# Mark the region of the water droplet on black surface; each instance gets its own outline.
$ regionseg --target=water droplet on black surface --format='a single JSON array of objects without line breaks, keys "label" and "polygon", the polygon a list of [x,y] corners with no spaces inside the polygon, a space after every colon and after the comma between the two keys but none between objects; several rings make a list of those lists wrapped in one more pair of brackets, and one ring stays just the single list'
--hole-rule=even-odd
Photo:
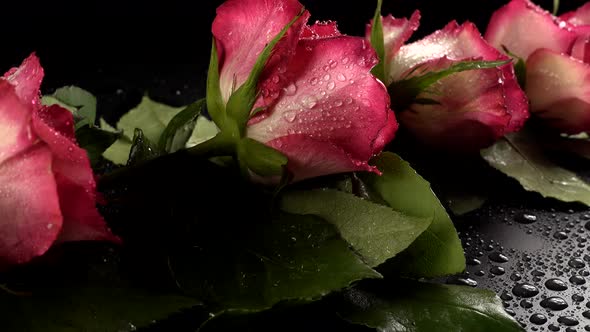
[{"label": "water droplet on black surface", "polygon": [[585,266],[585,264],[583,260],[579,258],[573,258],[569,260],[568,264],[570,267],[577,268],[584,268]]},{"label": "water droplet on black surface", "polygon": [[517,314],[511,309],[507,308],[503,309],[505,310],[505,312],[509,314],[509,315],[514,317]]},{"label": "water droplet on black surface", "polygon": [[569,279],[570,282],[576,285],[581,285],[585,283],[586,282],[584,278],[580,276],[571,276]]},{"label": "water droplet on black surface", "polygon": [[557,321],[561,324],[567,326],[575,326],[579,324],[579,321],[573,317],[569,316],[560,316]]},{"label": "water droplet on black surface", "polygon": [[545,283],[546,288],[553,291],[560,291],[567,290],[568,288],[567,284],[563,281],[557,278],[548,279]]},{"label": "water droplet on black surface", "polygon": [[535,276],[536,277],[540,277],[545,276],[545,272],[537,270],[536,268],[535,270],[531,271],[531,275]]},{"label": "water droplet on black surface", "polygon": [[568,307],[568,304],[563,298],[559,297],[550,297],[541,301],[540,304],[542,307],[550,309],[555,311],[559,311],[564,309]]},{"label": "water droplet on black surface", "polygon": [[505,273],[505,269],[503,267],[499,266],[493,266],[490,268],[490,272],[495,275],[503,275]]},{"label": "water droplet on black surface", "polygon": [[573,301],[576,302],[580,302],[584,301],[585,298],[581,295],[577,294],[574,294],[571,296]]},{"label": "water droplet on black surface", "polygon": [[516,222],[523,224],[528,224],[533,223],[537,221],[537,216],[530,214],[525,213],[514,218]]},{"label": "water droplet on black surface", "polygon": [[534,307],[533,306],[533,302],[527,299],[523,299],[522,301],[521,299],[520,305],[521,307],[526,309]]},{"label": "water droplet on black surface", "polygon": [[519,283],[514,286],[512,290],[513,294],[520,297],[528,298],[536,296],[539,292],[539,290],[533,285],[525,283]]},{"label": "water droplet on black surface", "polygon": [[548,327],[549,330],[552,331],[558,331],[560,330],[559,326],[553,325],[555,324],[550,324]]},{"label": "water droplet on black surface", "polygon": [[588,230],[590,230],[590,222],[587,222],[584,227]]},{"label": "water droplet on black surface", "polygon": [[590,319],[590,310],[586,310],[588,311],[584,311],[582,314],[582,316],[588,319]]},{"label": "water droplet on black surface", "polygon": [[558,231],[560,232],[555,232],[553,235],[553,237],[559,240],[564,240],[568,238],[568,234],[562,231]]},{"label": "water droplet on black surface", "polygon": [[472,266],[476,265],[480,265],[481,263],[482,262],[478,259],[474,258],[470,258],[466,260],[466,264],[468,265],[472,265]]},{"label": "water droplet on black surface", "polygon": [[531,314],[529,321],[534,324],[538,325],[542,325],[546,323],[547,322],[547,318],[542,314],[537,313],[532,315]]},{"label": "water droplet on black surface", "polygon": [[509,301],[513,299],[513,298],[512,294],[511,294],[505,290],[501,293],[500,298],[504,301]]},{"label": "water droplet on black surface", "polygon": [[447,279],[447,283],[452,284],[463,285],[467,286],[476,287],[478,284],[476,280],[467,277],[457,276],[452,276]]},{"label": "water droplet on black surface", "polygon": [[515,272],[510,275],[510,279],[513,281],[518,281],[522,279],[522,275],[520,273],[516,272]]},{"label": "water droplet on black surface", "polygon": [[490,254],[489,253],[488,257],[491,261],[499,263],[505,263],[509,261],[508,257],[505,255],[501,253],[497,252],[494,252]]}]

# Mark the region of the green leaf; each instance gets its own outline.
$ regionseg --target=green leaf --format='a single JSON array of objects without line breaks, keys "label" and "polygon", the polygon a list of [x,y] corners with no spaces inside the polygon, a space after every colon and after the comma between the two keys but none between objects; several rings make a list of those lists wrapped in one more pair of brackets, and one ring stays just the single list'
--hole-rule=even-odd
[{"label": "green leaf", "polygon": [[129,154],[127,165],[136,165],[154,158],[160,155],[159,151],[155,145],[153,145],[149,139],[143,135],[143,131],[136,127],[134,136],[133,141]]},{"label": "green leaf", "polygon": [[[414,102],[419,94],[440,80],[453,74],[465,71],[492,68],[500,66],[510,62],[510,60],[492,61],[473,61],[463,61],[452,64],[450,67],[437,71],[431,71],[424,73],[417,74],[413,76],[391,83],[388,88],[392,102],[392,108],[398,110],[405,110]],[[416,71],[412,71],[409,75],[413,75]]]},{"label": "green leaf", "polygon": [[[151,142],[159,142],[160,137],[172,119],[186,107],[173,107],[153,101],[149,97],[144,96],[140,104],[121,117],[117,125],[117,130],[122,132],[122,136],[103,154],[105,158],[117,164],[124,165],[127,163],[131,148],[135,130],[137,128],[141,129],[145,137]],[[101,121],[102,128],[107,122]]]},{"label": "green leaf", "polygon": [[382,0],[377,0],[377,6],[374,15],[371,30],[370,40],[371,44],[375,50],[379,60],[379,62],[372,70],[372,74],[385,83],[386,86],[390,84],[389,80],[389,76],[388,63],[386,63],[386,53],[384,44],[383,27],[382,18],[381,16]]},{"label": "green leaf", "polygon": [[277,150],[262,143],[246,137],[240,140],[238,147],[238,156],[246,165],[250,170],[259,175],[264,176],[281,175],[283,172],[283,167],[287,164],[288,160],[287,157]]},{"label": "green leaf", "polygon": [[281,201],[282,209],[291,213],[316,215],[335,225],[345,240],[349,242],[357,252],[359,252],[370,266],[377,266],[406,249],[427,229],[432,221],[432,217],[415,217],[404,214],[385,206],[379,205],[349,194],[335,190],[328,189],[324,190],[294,191],[283,193]]},{"label": "green leaf", "polygon": [[134,130],[138,128],[142,130],[144,135],[152,142],[158,142],[160,137],[172,119],[186,107],[174,107],[154,101],[147,96],[144,96],[141,101],[140,104],[121,117],[117,124],[117,129],[122,130],[124,135],[132,140],[134,134]]},{"label": "green leaf", "polygon": [[43,97],[42,102],[45,105],[59,104],[61,106],[69,110],[74,114],[75,122],[76,122],[75,127],[76,130],[86,125],[94,125],[96,117],[96,108],[97,102],[95,97],[90,92],[75,86],[67,86],[57,89],[52,95]]},{"label": "green leaf", "polygon": [[[267,62],[270,57],[275,46],[286,33],[289,29],[304,13],[304,9],[302,8],[301,12],[290,21],[265,47],[258,57],[247,80],[231,95],[227,103],[227,115],[236,121],[240,130],[245,130],[246,123],[249,119],[250,113],[258,95],[257,89],[259,78]],[[224,129],[220,124],[220,128]]]},{"label": "green leaf", "polygon": [[478,193],[470,192],[466,192],[455,191],[444,194],[444,198],[446,203],[451,211],[455,216],[460,216],[481,208],[486,201],[487,197]]},{"label": "green leaf", "polygon": [[209,140],[216,136],[219,132],[219,130],[215,123],[203,116],[199,116],[196,121],[196,123],[192,133],[186,144],[185,148],[190,148]]},{"label": "green leaf", "polygon": [[234,235],[232,230],[222,229],[224,233],[208,232],[211,243],[207,245],[199,244],[189,251],[180,256],[174,255],[170,257],[170,267],[173,272],[177,283],[183,291],[213,303],[222,309],[259,310],[268,309],[278,302],[288,300],[311,301],[318,299],[331,292],[349,286],[352,282],[367,278],[380,278],[379,274],[363,263],[359,256],[353,253],[334,227],[322,219],[312,216],[304,216],[282,213],[271,223],[258,222],[250,224],[249,231]]},{"label": "green leaf", "polygon": [[219,62],[215,40],[213,40],[212,44],[210,62],[208,71],[206,93],[206,100],[208,112],[215,123],[220,127],[224,126],[225,116],[225,106],[223,102],[220,88],[219,75]]},{"label": "green leaf", "polygon": [[2,314],[2,330],[7,331],[46,332],[111,332],[115,331],[124,332],[135,331],[139,328],[149,326],[155,321],[166,318],[170,315],[184,309],[190,308],[198,304],[196,300],[178,295],[154,293],[137,288],[95,287],[91,285],[77,286],[57,286],[36,290],[32,295],[18,296],[0,292],[0,310]]},{"label": "green leaf", "polygon": [[551,197],[566,202],[579,202],[590,206],[590,186],[574,173],[557,165],[550,160],[538,142],[539,141],[530,130],[523,129],[519,133],[510,133],[490,147],[481,151],[482,157],[493,167],[518,181],[526,190],[540,193],[544,197]]},{"label": "green leaf", "polygon": [[141,287],[153,276],[145,275],[134,277],[126,272],[134,271],[132,265],[137,259],[127,259],[128,251],[123,255],[120,247],[97,243],[79,243],[66,243],[53,248],[38,260],[20,268],[4,271],[0,276],[1,280],[12,292],[0,288],[0,318],[2,331],[27,332],[111,332],[115,331],[128,332],[151,326],[154,322],[167,319],[170,315],[201,305],[199,301],[179,294],[176,290],[170,290],[165,287],[158,287],[156,291]]},{"label": "green leaf", "polygon": [[94,166],[99,162],[104,152],[117,140],[120,135],[109,131],[103,130],[93,126],[84,126],[76,131],[76,138],[79,146],[86,150],[92,166]]},{"label": "green leaf", "polygon": [[519,332],[523,331],[520,325],[510,316],[505,312],[501,301],[493,292],[464,286],[456,286],[424,283],[407,280],[393,280],[386,282],[376,282],[364,288],[354,288],[344,292],[343,299],[346,303],[342,304],[338,310],[340,315],[351,322],[367,326],[383,332],[475,332]]},{"label": "green leaf", "polygon": [[379,176],[374,174],[365,174],[361,175],[369,187],[378,193],[391,208],[407,215],[422,218],[434,217],[429,227],[411,244],[409,248],[383,266],[384,271],[391,268],[405,275],[430,278],[462,272],[465,268],[465,259],[460,239],[449,216],[431,189],[429,183],[414,171],[409,164],[393,153],[384,152],[373,161],[375,165],[383,174]]},{"label": "green leaf", "polygon": [[183,148],[184,148],[192,133],[196,124],[196,120],[203,110],[206,105],[205,99],[201,99],[186,107],[186,108],[174,116],[163,131],[158,142],[159,151],[164,151],[171,153]]}]

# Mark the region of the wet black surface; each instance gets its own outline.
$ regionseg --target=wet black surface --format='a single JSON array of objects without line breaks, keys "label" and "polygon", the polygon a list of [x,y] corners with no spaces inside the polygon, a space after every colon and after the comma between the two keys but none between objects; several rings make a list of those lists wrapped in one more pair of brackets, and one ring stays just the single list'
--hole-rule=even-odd
[{"label": "wet black surface", "polygon": [[[35,4],[10,2],[5,12],[14,14],[4,20],[4,25],[17,26],[4,39],[3,51],[0,55],[0,68],[4,69],[17,64],[32,51],[37,51],[46,69],[45,92],[67,84],[78,85],[98,95],[99,110],[110,122],[139,102],[142,95],[147,92],[155,99],[175,105],[187,104],[203,96],[210,43],[210,27],[215,8],[221,1],[200,1],[157,1],[149,4],[132,1],[87,2],[87,8],[74,1],[44,2],[31,12]],[[450,278],[449,282],[493,289],[503,298],[506,308],[530,331],[590,331],[590,210],[578,204],[563,204],[523,190],[513,181],[507,179],[491,189],[492,195],[482,209],[455,220],[461,235],[469,264],[465,275]],[[423,10],[423,21],[419,36],[441,27],[451,19],[472,19],[483,31],[492,10],[505,1],[470,2],[425,0],[421,1],[385,1],[384,12],[391,12],[398,16],[409,15],[415,7]],[[361,8],[344,5],[342,1],[323,0],[319,1],[304,1],[312,13],[312,19],[337,19],[343,31],[352,34],[361,34],[374,9],[372,2],[363,2]],[[585,1],[564,1],[564,9],[574,8]],[[581,170],[590,170],[590,166],[573,162]],[[542,1],[549,8],[552,1]]]},{"label": "wet black surface", "polygon": [[449,278],[447,282],[465,284],[492,289],[501,297],[508,312],[516,317],[530,331],[590,331],[590,290],[590,241],[590,209],[576,204],[565,204],[549,199],[543,199],[539,195],[526,192],[511,181],[506,181],[491,200],[484,207],[461,218],[456,218],[465,250],[468,264],[466,273],[458,277]]}]

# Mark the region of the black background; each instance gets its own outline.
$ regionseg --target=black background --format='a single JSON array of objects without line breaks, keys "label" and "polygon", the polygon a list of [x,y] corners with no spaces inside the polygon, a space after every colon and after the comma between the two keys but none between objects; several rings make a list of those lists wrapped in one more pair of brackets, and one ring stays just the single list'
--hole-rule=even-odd
[{"label": "black background", "polygon": [[[204,86],[211,42],[210,28],[215,14],[215,8],[223,1],[180,1],[176,0],[156,1],[76,1],[3,1],[1,5],[0,34],[0,72],[16,66],[31,52],[37,52],[46,71],[43,92],[47,93],[58,87],[71,84],[81,86],[98,96],[99,110],[113,124],[120,114],[136,104],[144,93],[149,93],[154,99],[177,105],[185,104],[204,96]],[[577,271],[550,269],[556,253],[564,253],[567,266],[568,251],[573,250],[569,244],[562,244],[545,235],[562,229],[566,230],[571,220],[576,222],[572,229],[580,227],[585,223],[585,208],[578,205],[561,204],[523,191],[516,183],[506,180],[509,190],[499,190],[480,212],[456,219],[469,258],[479,258],[483,265],[469,266],[468,273],[482,286],[492,288],[499,293],[510,290],[515,283],[508,277],[519,270],[525,280],[535,281],[535,276],[528,273],[536,269],[545,271],[545,276],[537,277],[539,286],[547,277],[568,275]],[[418,38],[441,28],[450,20],[473,21],[483,34],[492,11],[506,2],[502,0],[457,1],[423,0],[386,0],[383,9],[384,14],[390,13],[397,17],[409,17],[415,8],[422,11],[421,27],[413,38]],[[342,32],[353,35],[364,35],[365,25],[373,15],[375,1],[302,0],[312,15],[311,21],[332,19],[337,21]],[[488,271],[498,263],[486,259],[487,254],[502,250],[511,258],[510,262],[502,263],[507,271],[504,276],[493,276]],[[531,326],[527,319],[532,312],[544,312],[536,302],[531,310],[520,308],[518,299],[506,300],[506,305],[518,313],[517,318]],[[538,224],[531,225],[511,224],[524,213],[532,213],[539,218]],[[581,6],[584,0],[562,1],[562,12]],[[567,295],[581,294],[590,299],[587,288],[572,287]],[[574,314],[588,309],[571,305]],[[546,8],[551,8],[552,1],[538,1]],[[584,321],[577,327],[580,332],[589,321]],[[483,271],[486,276],[474,277],[477,271]],[[555,322],[556,317],[550,317],[550,322]],[[532,261],[525,258],[531,254]]]},{"label": "black background", "polygon": [[[111,122],[147,90],[156,98],[174,104],[190,102],[203,94],[203,87],[210,46],[210,27],[220,0],[190,1],[168,0],[143,1],[133,0],[76,1],[72,0],[50,1],[2,1],[0,69],[4,70],[19,64],[21,60],[33,51],[37,52],[46,70],[46,77],[43,88],[45,92],[67,84],[76,84],[104,98],[99,107]],[[484,32],[491,13],[503,4],[504,0],[458,1],[419,0],[384,0],[383,14],[390,13],[397,17],[408,17],[416,8],[422,11],[421,27],[414,37],[420,37],[442,27],[453,18],[459,21],[471,20]],[[376,1],[302,0],[311,13],[311,20],[336,20],[342,32],[353,35],[364,35],[365,25],[372,16]],[[578,7],[583,0],[562,1],[562,12]],[[551,8],[552,0],[540,2],[545,8]]]}]

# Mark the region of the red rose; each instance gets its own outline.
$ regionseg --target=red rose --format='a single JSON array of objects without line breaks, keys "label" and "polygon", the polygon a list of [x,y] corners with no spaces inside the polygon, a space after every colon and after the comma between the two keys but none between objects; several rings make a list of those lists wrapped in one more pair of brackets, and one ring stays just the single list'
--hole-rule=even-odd
[{"label": "red rose", "polygon": [[0,80],[0,152],[0,267],[23,263],[45,253],[54,243],[83,240],[103,240],[118,241],[110,232],[95,206],[96,185],[86,152],[75,144],[73,115],[68,111],[58,106],[43,107],[40,103],[39,89],[43,76],[43,70],[36,55],[31,55],[20,67],[11,69]]},{"label": "red rose", "polygon": [[526,85],[525,90],[530,100],[531,111],[551,127],[563,133],[573,134],[590,131],[590,67],[588,63],[590,59],[589,45],[590,29],[590,4],[586,4],[576,11],[565,14],[561,17],[556,17],[527,0],[513,0],[493,14],[486,33],[486,39],[498,48],[505,47],[512,53],[526,60]]},{"label": "red rose", "polygon": [[[389,108],[389,97],[383,84],[371,75],[370,70],[377,62],[377,57],[368,42],[361,38],[341,35],[334,23],[317,23],[311,26],[306,25],[310,13],[305,12],[291,27],[277,45],[265,67],[258,85],[260,95],[253,109],[263,108],[248,123],[246,136],[279,150],[288,157],[288,167],[297,180],[328,174],[361,170],[378,171],[368,164],[368,160],[382,149],[393,137],[397,127],[393,112]],[[229,0],[219,7],[212,27],[218,51],[220,68],[220,83],[223,102],[227,102],[232,92],[243,84],[251,71],[261,51],[302,9],[302,5],[296,0],[269,1],[265,0]]]},{"label": "red rose", "polygon": [[[527,101],[523,91],[518,86],[512,65],[508,64],[499,67],[470,70],[456,73],[441,79],[416,96],[416,101],[406,109],[396,109],[400,123],[425,144],[454,151],[474,151],[488,146],[507,133],[519,130],[528,117]],[[425,73],[444,70],[459,62],[475,60],[494,61],[509,59],[485,41],[475,26],[469,22],[459,25],[453,21],[445,27],[418,41],[403,45],[418,27],[420,16],[417,10],[410,19],[397,19],[390,16],[382,18],[385,50],[386,81],[387,85]],[[367,29],[367,38],[370,38],[370,24]],[[390,89],[396,89],[394,84]],[[426,103],[420,100],[430,100]]]}]

